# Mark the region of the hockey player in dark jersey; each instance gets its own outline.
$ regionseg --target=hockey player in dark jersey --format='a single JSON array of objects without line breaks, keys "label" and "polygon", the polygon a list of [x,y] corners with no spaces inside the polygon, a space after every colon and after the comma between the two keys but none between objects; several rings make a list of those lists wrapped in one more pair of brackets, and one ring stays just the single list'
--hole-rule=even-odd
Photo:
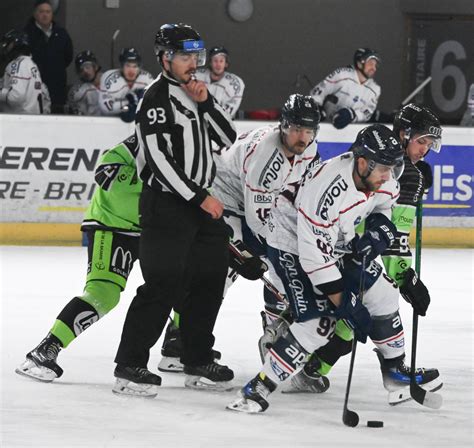
[{"label": "hockey player in dark jersey", "polygon": [[134,157],[138,146],[136,135],[132,136],[103,154],[95,172],[95,179],[98,187],[95,191],[80,229],[88,235],[88,265],[86,283],[83,294],[70,300],[57,317],[51,329],[38,346],[26,355],[26,360],[16,369],[16,373],[49,383],[62,375],[63,371],[57,363],[59,351],[65,348],[78,336],[110,311],[118,304],[121,292],[125,289],[128,277],[138,256],[138,242],[141,229],[138,223],[138,203],[143,184],[137,176]]},{"label": "hockey player in dark jersey", "polygon": [[[394,122],[394,133],[399,136],[405,151],[404,160],[404,171],[399,180],[400,186],[400,196],[392,211],[392,222],[397,228],[395,243],[381,255],[387,274],[398,285],[402,297],[413,306],[416,313],[424,317],[431,299],[428,290],[411,267],[412,256],[409,244],[410,231],[413,226],[417,204],[421,201],[424,191],[432,186],[432,175],[430,165],[422,160],[432,148],[436,153],[440,151],[442,130],[438,119],[432,111],[425,107],[410,103],[402,108],[396,116]],[[292,378],[290,392],[321,392],[319,385],[321,381],[320,377],[328,374],[332,367],[340,357],[351,351],[352,332],[343,321],[338,321],[335,334],[329,343],[314,353],[305,367],[299,374]],[[389,403],[393,404],[406,399],[406,395],[396,392],[401,388],[409,384],[409,373],[387,369],[382,361],[381,367],[385,385],[389,392]],[[440,388],[442,383],[437,382],[435,387]]]}]

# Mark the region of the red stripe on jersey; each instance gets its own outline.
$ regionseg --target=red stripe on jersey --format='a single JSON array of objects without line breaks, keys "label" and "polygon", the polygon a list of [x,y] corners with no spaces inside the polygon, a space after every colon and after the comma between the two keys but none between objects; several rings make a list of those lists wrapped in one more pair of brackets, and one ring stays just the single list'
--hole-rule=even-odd
[{"label": "red stripe on jersey", "polygon": [[[339,216],[330,223],[328,224],[319,223],[309,218],[301,208],[297,210],[304,215],[303,216],[307,219],[313,224],[320,227],[328,228],[332,226],[339,220]],[[365,200],[360,200],[347,208],[339,212],[339,215],[343,214],[360,204],[366,202]]]},{"label": "red stripe on jersey", "polygon": [[332,263],[326,266],[312,270],[313,271],[305,271],[306,275],[307,273],[308,275],[320,270],[328,268],[336,264],[335,262],[333,263]]},{"label": "red stripe on jersey", "polygon": [[279,363],[280,363],[291,373],[295,371],[295,369],[289,365],[279,357],[273,349],[270,349],[269,351],[276,359]]},{"label": "red stripe on jersey", "polygon": [[11,76],[11,78],[26,80],[30,80],[31,78],[32,77],[24,78],[26,77],[15,76]]},{"label": "red stripe on jersey", "polygon": [[404,336],[404,330],[403,330],[396,335],[386,339],[378,341],[374,340],[373,341],[374,343],[379,344],[383,344],[399,338],[399,337]]}]

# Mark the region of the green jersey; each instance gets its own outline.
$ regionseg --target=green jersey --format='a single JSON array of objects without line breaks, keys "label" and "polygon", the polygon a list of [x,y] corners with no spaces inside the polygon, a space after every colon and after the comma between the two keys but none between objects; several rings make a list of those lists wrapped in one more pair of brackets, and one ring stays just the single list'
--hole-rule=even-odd
[{"label": "green jersey", "polygon": [[135,162],[135,157],[138,147],[137,135],[132,135],[120,144],[110,149],[103,154],[95,171],[95,180],[98,185],[87,210],[81,227],[82,231],[99,230],[109,230],[138,236],[141,230],[139,223],[139,199],[142,188],[142,183],[137,174]]},{"label": "green jersey", "polygon": [[422,199],[424,188],[424,180],[422,174],[406,155],[404,159],[405,168],[403,173],[399,180],[400,186],[400,196],[392,212],[392,221],[397,228],[395,243],[381,255],[387,273],[400,287],[403,282],[405,271],[411,267],[412,259],[412,254],[409,245],[409,240],[410,232],[414,222],[416,213],[416,206]]}]

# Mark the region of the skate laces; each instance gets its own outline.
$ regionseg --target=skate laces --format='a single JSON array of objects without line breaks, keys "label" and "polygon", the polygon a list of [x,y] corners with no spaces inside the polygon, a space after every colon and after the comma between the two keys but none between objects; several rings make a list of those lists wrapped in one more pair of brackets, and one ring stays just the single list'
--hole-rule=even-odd
[{"label": "skate laces", "polygon": [[56,360],[61,349],[61,345],[55,342],[50,342],[45,338],[33,352],[39,358],[44,361],[48,360],[49,361],[54,361]]}]

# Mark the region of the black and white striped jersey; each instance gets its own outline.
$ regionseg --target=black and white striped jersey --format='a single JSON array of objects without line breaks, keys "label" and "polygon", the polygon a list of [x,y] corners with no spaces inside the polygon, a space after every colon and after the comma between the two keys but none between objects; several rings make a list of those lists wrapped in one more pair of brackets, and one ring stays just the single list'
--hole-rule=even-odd
[{"label": "black and white striped jersey", "polygon": [[178,83],[162,73],[147,89],[138,109],[136,117],[136,128],[140,146],[137,157],[137,169],[144,184],[155,190],[174,193],[189,201],[200,205],[208,194],[206,190],[212,184],[216,170],[211,145],[211,137],[220,147],[231,145],[236,138],[236,130],[230,117],[210,94],[205,102],[197,103],[191,99]]}]

